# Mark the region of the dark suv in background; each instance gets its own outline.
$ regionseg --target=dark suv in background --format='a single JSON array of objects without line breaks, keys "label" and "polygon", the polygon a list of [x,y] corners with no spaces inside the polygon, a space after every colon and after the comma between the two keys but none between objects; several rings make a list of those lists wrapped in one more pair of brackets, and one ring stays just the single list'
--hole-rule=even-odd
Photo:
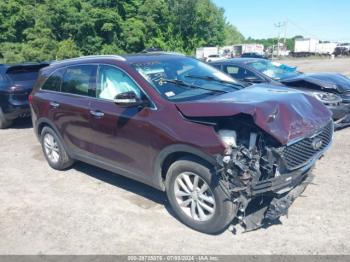
[{"label": "dark suv in background", "polygon": [[292,67],[272,61],[252,58],[234,58],[211,63],[211,65],[231,76],[233,78],[246,84],[247,86],[261,83],[278,86],[286,86],[300,90],[313,96],[325,105],[332,113],[336,129],[350,126],[350,79],[343,75],[335,73],[309,73],[309,74],[298,72],[296,67]]},{"label": "dark suv in background", "polygon": [[[117,56],[99,56],[85,57],[54,63],[41,70],[37,83],[30,97],[34,130],[41,143],[45,157],[52,168],[62,170],[69,168],[77,159],[137,180],[166,192],[170,203],[178,218],[193,229],[212,234],[220,233],[237,217],[247,230],[258,228],[266,221],[274,220],[285,214],[294,199],[301,193],[312,167],[332,143],[333,125],[330,112],[316,99],[294,90],[254,87],[244,89],[231,78],[218,70],[198,60],[180,55],[153,52],[148,54]],[[248,211],[251,204],[260,206],[255,212]]]},{"label": "dark suv in background", "polygon": [[34,63],[28,63],[26,64],[10,65],[0,64],[0,129],[6,128],[11,125],[13,120],[19,117],[26,117],[30,116],[30,112],[28,100],[29,95],[37,78],[39,70],[44,67],[48,65],[48,63],[42,63],[38,64]]}]

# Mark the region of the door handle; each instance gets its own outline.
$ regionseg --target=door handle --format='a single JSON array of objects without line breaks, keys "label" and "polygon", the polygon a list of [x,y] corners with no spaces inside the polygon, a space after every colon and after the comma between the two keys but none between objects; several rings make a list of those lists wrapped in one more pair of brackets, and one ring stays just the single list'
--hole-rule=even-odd
[{"label": "door handle", "polygon": [[104,113],[100,111],[95,111],[91,110],[90,113],[92,115],[97,118],[100,118],[104,116]]},{"label": "door handle", "polygon": [[53,108],[57,108],[61,105],[59,103],[55,102],[50,102],[50,106],[52,106]]}]

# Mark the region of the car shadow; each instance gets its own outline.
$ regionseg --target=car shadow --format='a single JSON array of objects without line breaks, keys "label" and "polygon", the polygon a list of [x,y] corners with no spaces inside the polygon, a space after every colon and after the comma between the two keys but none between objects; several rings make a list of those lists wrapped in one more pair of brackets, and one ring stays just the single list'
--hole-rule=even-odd
[{"label": "car shadow", "polygon": [[10,129],[26,129],[31,128],[33,127],[31,118],[17,118],[19,119],[15,119],[13,123],[9,128]]},{"label": "car shadow", "polygon": [[161,191],[142,183],[137,181],[108,171],[82,162],[76,162],[73,167],[74,169],[94,178],[109,184],[113,186],[118,187],[133,193],[140,197],[139,202],[144,198],[157,204],[163,205],[169,213],[171,215],[176,218],[176,217],[166,197],[166,193]]},{"label": "car shadow", "polygon": [[[181,223],[182,223],[177,216],[176,216],[169,203],[166,196],[166,193],[161,191],[142,183],[126,177],[108,171],[88,164],[83,162],[76,162],[72,168],[76,170],[101,181],[133,193],[135,194],[137,198],[130,198],[130,200],[139,207],[148,209],[154,205],[146,204],[146,208],[142,203],[151,201],[155,204],[163,205],[167,211],[170,215]],[[259,226],[255,229],[242,232],[248,232],[257,230],[260,228],[266,229],[272,226],[276,225],[281,224],[281,220],[277,219],[275,220],[266,222],[265,221]],[[252,205],[250,208],[253,213],[261,208],[259,205]],[[241,223],[235,218],[231,224],[236,228]],[[214,234],[215,235],[219,235],[225,232],[228,228],[224,228],[223,230]],[[147,200],[143,202],[143,198]],[[236,234],[235,230],[233,233]]]}]

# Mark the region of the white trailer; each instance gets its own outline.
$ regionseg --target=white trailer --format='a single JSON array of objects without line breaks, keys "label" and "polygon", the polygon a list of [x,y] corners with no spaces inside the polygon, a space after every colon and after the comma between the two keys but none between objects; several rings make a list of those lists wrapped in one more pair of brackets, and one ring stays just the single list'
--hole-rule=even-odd
[{"label": "white trailer", "polygon": [[238,45],[233,45],[233,56],[239,56],[245,53],[249,53],[254,52],[263,55],[264,53],[264,46],[261,44],[240,44]]},{"label": "white trailer", "polygon": [[318,43],[319,45],[319,40],[310,38],[305,38],[307,39],[296,39],[295,42],[294,50],[293,55],[296,56],[307,56],[316,54],[317,48]]},{"label": "white trailer", "polygon": [[336,46],[337,48],[337,43],[318,43],[316,47],[316,53],[320,55],[332,55],[334,53]]},{"label": "white trailer", "polygon": [[196,58],[201,60],[205,60],[210,56],[217,55],[219,54],[219,50],[218,47],[201,47],[196,49]]},{"label": "white trailer", "polygon": [[228,45],[230,46],[226,46],[220,47],[219,52],[220,56],[224,57],[225,58],[230,58],[234,55],[233,54],[234,49],[232,45]]}]

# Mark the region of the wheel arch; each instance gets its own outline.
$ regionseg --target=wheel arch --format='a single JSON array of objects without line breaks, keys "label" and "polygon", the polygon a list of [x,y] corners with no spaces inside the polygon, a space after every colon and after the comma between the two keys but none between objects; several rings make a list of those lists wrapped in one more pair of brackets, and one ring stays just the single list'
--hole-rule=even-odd
[{"label": "wheel arch", "polygon": [[216,160],[215,156],[206,153],[194,147],[187,145],[178,144],[172,145],[167,147],[160,152],[157,157],[154,164],[154,175],[155,173],[154,185],[159,189],[165,192],[165,181],[167,172],[172,163],[180,159],[187,157],[191,158],[195,160],[200,163],[205,164],[209,166],[213,166],[216,164]]},{"label": "wheel arch", "polygon": [[43,119],[38,120],[35,126],[35,133],[39,141],[41,140],[41,136],[42,130],[46,127],[48,127],[52,129],[56,134],[60,140],[64,148],[69,156],[72,157],[72,152],[69,151],[65,143],[64,142],[63,138],[60,133],[56,126],[51,120],[46,118],[41,118]]}]

